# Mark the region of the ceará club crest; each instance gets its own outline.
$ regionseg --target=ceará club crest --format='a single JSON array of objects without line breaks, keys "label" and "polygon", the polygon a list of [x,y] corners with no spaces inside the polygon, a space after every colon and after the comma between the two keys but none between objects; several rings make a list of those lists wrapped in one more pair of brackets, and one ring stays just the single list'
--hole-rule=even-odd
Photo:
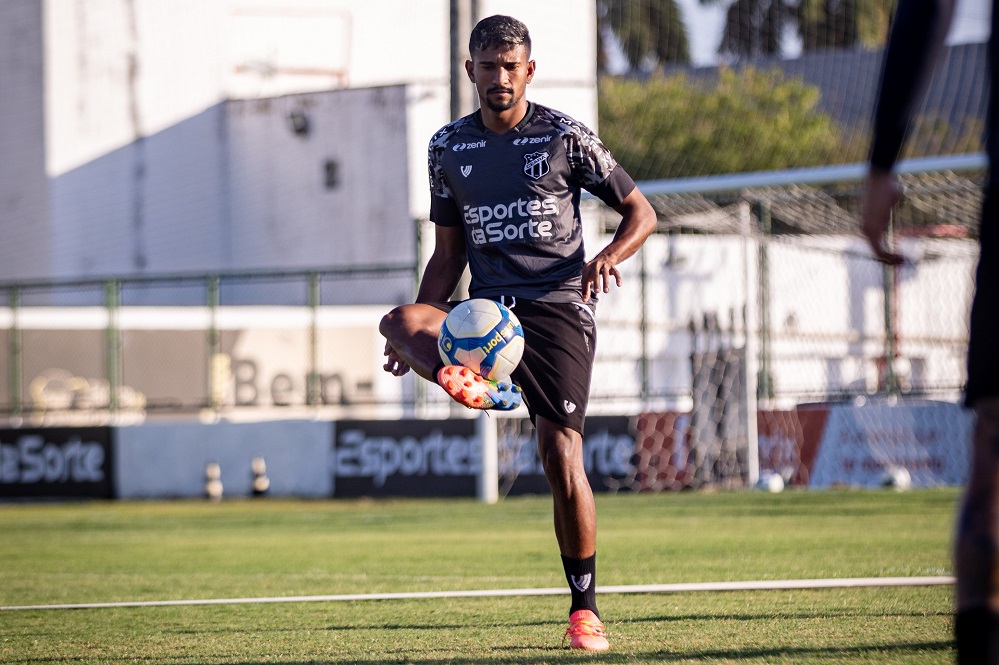
[{"label": "cear\u00e1 club crest", "polygon": [[539,179],[550,172],[549,155],[546,151],[536,152],[525,154],[525,162],[524,171],[526,175],[535,180]]}]

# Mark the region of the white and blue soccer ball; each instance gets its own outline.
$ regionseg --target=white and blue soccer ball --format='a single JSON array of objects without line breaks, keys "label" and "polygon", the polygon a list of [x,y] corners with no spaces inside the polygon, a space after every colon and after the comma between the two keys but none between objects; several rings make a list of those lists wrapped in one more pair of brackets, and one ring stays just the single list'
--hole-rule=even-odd
[{"label": "white and blue soccer ball", "polygon": [[522,326],[517,318],[509,308],[495,301],[479,298],[464,301],[451,310],[441,328],[438,337],[438,348],[442,361],[449,365],[464,365],[486,379],[506,380],[521,361],[524,349],[524,338]]}]

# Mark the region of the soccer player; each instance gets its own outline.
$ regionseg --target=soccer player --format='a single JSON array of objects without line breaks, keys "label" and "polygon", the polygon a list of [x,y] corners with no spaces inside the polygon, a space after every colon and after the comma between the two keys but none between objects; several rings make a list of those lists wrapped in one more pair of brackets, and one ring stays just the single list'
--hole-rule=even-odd
[{"label": "soccer player", "polygon": [[[582,436],[596,342],[594,315],[596,294],[622,282],[616,265],[634,254],[656,227],[656,213],[630,177],[589,129],[559,111],[529,101],[524,94],[536,71],[526,25],[508,16],[493,16],[480,21],[471,32],[466,72],[477,91],[481,110],[446,125],[432,137],[429,147],[431,218],[436,226],[436,245],[420,285],[416,302],[395,308],[382,319],[379,331],[387,338],[385,370],[400,376],[412,368],[419,376],[439,384],[453,399],[471,408],[511,410],[524,401],[536,429],[540,456],[553,496],[555,532],[571,597],[569,627],[570,647],[600,652],[609,648],[595,600],[596,510],[583,465]],[[525,332],[525,353],[510,382],[485,381],[464,367],[441,364],[436,345],[438,330],[454,302],[448,303],[467,264],[471,273],[470,296],[501,301],[515,312]],[[620,213],[621,222],[611,242],[586,262],[578,201],[583,187]]]},{"label": "soccer player", "polygon": [[[956,599],[955,636],[959,664],[999,663],[999,299],[999,245],[997,212],[999,189],[991,169],[999,155],[999,127],[995,122],[999,101],[993,80],[987,114],[987,150],[990,166],[980,223],[980,254],[970,321],[966,404],[974,408],[976,419],[972,444],[972,460],[968,484],[957,520],[955,541]],[[862,206],[861,226],[879,260],[892,264],[901,264],[903,257],[884,246],[890,212],[901,196],[901,188],[893,169],[905,139],[914,108],[948,32],[954,8],[954,0],[900,0],[885,56],[875,115],[871,157]],[[990,74],[994,77],[997,70],[996,26],[998,19],[993,1],[992,32],[988,52]]]}]

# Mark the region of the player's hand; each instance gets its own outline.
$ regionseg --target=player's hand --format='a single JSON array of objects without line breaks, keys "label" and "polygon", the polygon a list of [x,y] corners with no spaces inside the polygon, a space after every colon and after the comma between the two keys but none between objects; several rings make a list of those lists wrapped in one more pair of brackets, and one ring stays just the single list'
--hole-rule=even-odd
[{"label": "player's hand", "polygon": [[900,254],[891,251],[885,246],[886,236],[890,221],[892,210],[902,197],[902,186],[897,176],[893,173],[877,169],[871,169],[865,182],[861,211],[861,231],[868,241],[877,259],[890,265],[898,265],[904,262],[904,257]]},{"label": "player's hand", "polygon": [[387,358],[386,362],[383,366],[384,370],[396,376],[401,376],[407,373],[411,369],[408,364],[396,351],[388,342],[386,342],[384,354]]},{"label": "player's hand", "polygon": [[616,286],[620,287],[622,283],[622,278],[614,262],[600,253],[593,259],[585,264],[582,273],[582,297],[584,302],[589,301],[591,293],[609,293],[612,277]]}]

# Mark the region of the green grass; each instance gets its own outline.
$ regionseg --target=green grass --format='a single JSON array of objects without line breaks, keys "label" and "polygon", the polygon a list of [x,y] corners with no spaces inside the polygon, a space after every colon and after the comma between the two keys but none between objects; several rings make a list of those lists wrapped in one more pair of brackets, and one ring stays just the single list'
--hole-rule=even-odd
[{"label": "green grass", "polygon": [[[599,656],[559,649],[568,596],[299,603],[0,612],[0,663],[465,663],[484,665],[515,663],[950,663],[951,587],[711,593],[600,595],[600,606],[611,636],[612,652]],[[485,507],[472,501],[327,501],[137,502],[58,504],[0,504],[0,606],[118,601],[312,595],[563,586],[548,497],[524,497]],[[599,585],[843,577],[949,575],[952,522],[958,494],[954,489],[905,492],[698,493],[598,496]]]}]

